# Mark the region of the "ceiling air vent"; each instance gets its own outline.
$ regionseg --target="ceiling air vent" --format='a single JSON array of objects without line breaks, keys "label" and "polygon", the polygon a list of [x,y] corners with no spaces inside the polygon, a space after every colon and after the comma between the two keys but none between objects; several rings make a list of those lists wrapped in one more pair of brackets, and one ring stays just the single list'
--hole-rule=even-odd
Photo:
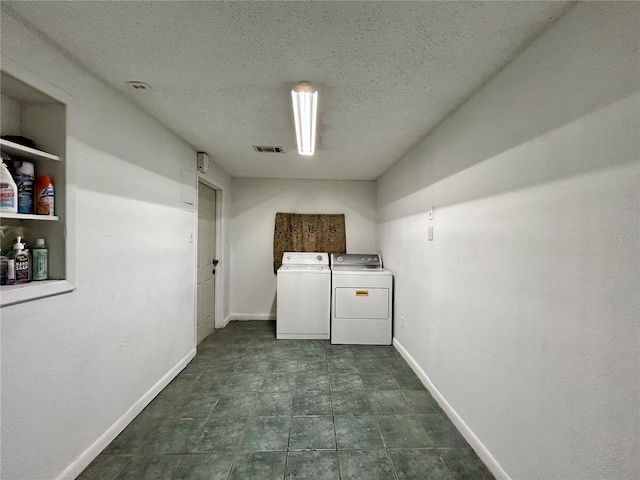
[{"label": "ceiling air vent", "polygon": [[152,90],[151,86],[148,84],[144,82],[140,81],[126,81],[125,84],[129,87],[138,91]]},{"label": "ceiling air vent", "polygon": [[259,153],[284,153],[284,150],[282,146],[272,146],[256,145],[251,146],[253,147],[254,151],[258,152]]}]

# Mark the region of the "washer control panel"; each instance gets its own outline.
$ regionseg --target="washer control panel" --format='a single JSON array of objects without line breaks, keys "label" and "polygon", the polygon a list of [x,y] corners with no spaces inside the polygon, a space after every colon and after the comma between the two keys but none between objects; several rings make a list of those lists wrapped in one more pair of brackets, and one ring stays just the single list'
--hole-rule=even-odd
[{"label": "washer control panel", "polygon": [[328,253],[324,252],[284,252],[282,260],[282,265],[318,265],[329,266],[329,260]]}]

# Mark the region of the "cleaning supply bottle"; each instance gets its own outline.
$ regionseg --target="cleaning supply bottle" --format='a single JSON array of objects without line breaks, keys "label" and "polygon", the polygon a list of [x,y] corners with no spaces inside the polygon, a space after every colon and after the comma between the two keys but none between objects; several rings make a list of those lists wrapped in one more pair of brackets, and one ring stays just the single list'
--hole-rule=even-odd
[{"label": "cleaning supply bottle", "polygon": [[37,176],[35,187],[35,202],[36,214],[54,216],[54,186],[51,178],[49,175]]},{"label": "cleaning supply bottle", "polygon": [[36,240],[36,244],[33,249],[32,262],[32,272],[34,281],[48,280],[48,249],[44,239],[41,238]]},{"label": "cleaning supply bottle", "polygon": [[31,282],[31,260],[29,251],[25,249],[26,245],[22,241],[22,237],[18,236],[14,245],[14,263],[15,273],[14,278],[16,284]]},{"label": "cleaning supply bottle", "polygon": [[16,169],[16,173],[15,178],[17,186],[18,204],[18,213],[29,214],[34,214],[34,185],[35,175],[33,163],[23,161]]},{"label": "cleaning supply bottle", "polygon": [[26,256],[27,262],[27,274],[25,278],[21,278],[21,282],[18,283],[27,283],[32,281],[33,268],[32,255],[29,249],[27,248],[25,243],[25,248],[22,253],[22,254]]},{"label": "cleaning supply bottle", "polygon": [[17,186],[13,178],[6,165],[3,162],[0,168],[0,212],[5,213],[17,213],[18,210],[17,205],[18,203]]},{"label": "cleaning supply bottle", "polygon": [[[8,259],[5,253],[7,253],[2,245],[5,244],[3,240],[0,244],[0,285],[6,285],[8,280]],[[9,227],[5,225],[0,225],[0,237],[4,240],[5,236],[5,231]]]},{"label": "cleaning supply bottle", "polygon": [[28,255],[24,251],[25,245],[22,241],[22,237],[18,236],[15,243],[14,243],[12,251],[7,254],[8,260],[7,284],[10,285],[20,283],[27,283],[30,278],[30,260]]},{"label": "cleaning supply bottle", "polygon": [[7,260],[7,272],[6,285],[11,285],[15,284],[15,251],[13,248],[6,254]]},{"label": "cleaning supply bottle", "polygon": [[8,281],[8,258],[4,255],[0,255],[0,285],[7,285]]}]

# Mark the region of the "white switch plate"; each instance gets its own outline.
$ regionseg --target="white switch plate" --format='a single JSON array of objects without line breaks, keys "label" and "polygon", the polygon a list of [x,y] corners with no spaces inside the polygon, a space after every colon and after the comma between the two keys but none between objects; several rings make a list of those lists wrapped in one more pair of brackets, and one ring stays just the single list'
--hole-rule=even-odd
[{"label": "white switch plate", "polygon": [[405,318],[404,316],[400,316],[400,324],[401,328],[405,329]]},{"label": "white switch plate", "polygon": [[428,216],[429,220],[433,220],[434,218],[434,206],[431,206],[430,210],[428,212]]},{"label": "white switch plate", "polygon": [[429,241],[433,241],[433,231],[434,227],[433,226],[429,226],[428,229],[428,239]]}]

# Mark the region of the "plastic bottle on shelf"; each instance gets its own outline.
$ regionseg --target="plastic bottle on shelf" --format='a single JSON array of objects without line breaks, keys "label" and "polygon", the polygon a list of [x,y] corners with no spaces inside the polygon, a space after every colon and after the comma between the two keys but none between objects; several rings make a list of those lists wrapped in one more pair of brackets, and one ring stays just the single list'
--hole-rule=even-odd
[{"label": "plastic bottle on shelf", "polygon": [[36,243],[33,249],[32,260],[32,272],[34,281],[48,280],[48,248],[45,243],[45,239],[36,239]]},{"label": "plastic bottle on shelf", "polygon": [[[25,244],[25,248],[22,252],[21,256],[19,260],[24,263],[16,263],[16,283],[27,283],[32,281],[33,266],[32,259],[32,255],[30,251]],[[20,271],[20,275],[18,275],[18,271]],[[24,270],[27,273],[23,273]]]},{"label": "plastic bottle on shelf", "polygon": [[54,186],[51,178],[49,175],[37,176],[35,187],[35,204],[36,214],[54,216]]},{"label": "plastic bottle on shelf", "polygon": [[29,251],[25,249],[25,245],[22,241],[22,237],[18,235],[16,242],[13,246],[13,250],[8,259],[7,284],[14,284],[27,283],[31,281],[31,261]]},{"label": "plastic bottle on shelf", "polygon": [[35,175],[33,163],[23,161],[20,166],[16,168],[16,173],[15,178],[17,186],[18,206],[18,213],[27,214],[34,214],[34,185]]},{"label": "plastic bottle on shelf", "polygon": [[8,258],[4,255],[0,255],[0,285],[6,285],[8,281]]},{"label": "plastic bottle on shelf", "polygon": [[6,165],[3,162],[0,168],[0,212],[5,213],[17,213],[18,205],[17,186],[13,178]]},{"label": "plastic bottle on shelf", "polygon": [[15,252],[12,248],[6,255],[7,261],[7,275],[5,283],[7,285],[11,285],[15,284]]},{"label": "plastic bottle on shelf", "polygon": [[[0,285],[6,285],[8,280],[8,263],[7,252],[0,243]],[[5,225],[0,225],[0,238],[5,239],[5,232],[9,227]]]}]

